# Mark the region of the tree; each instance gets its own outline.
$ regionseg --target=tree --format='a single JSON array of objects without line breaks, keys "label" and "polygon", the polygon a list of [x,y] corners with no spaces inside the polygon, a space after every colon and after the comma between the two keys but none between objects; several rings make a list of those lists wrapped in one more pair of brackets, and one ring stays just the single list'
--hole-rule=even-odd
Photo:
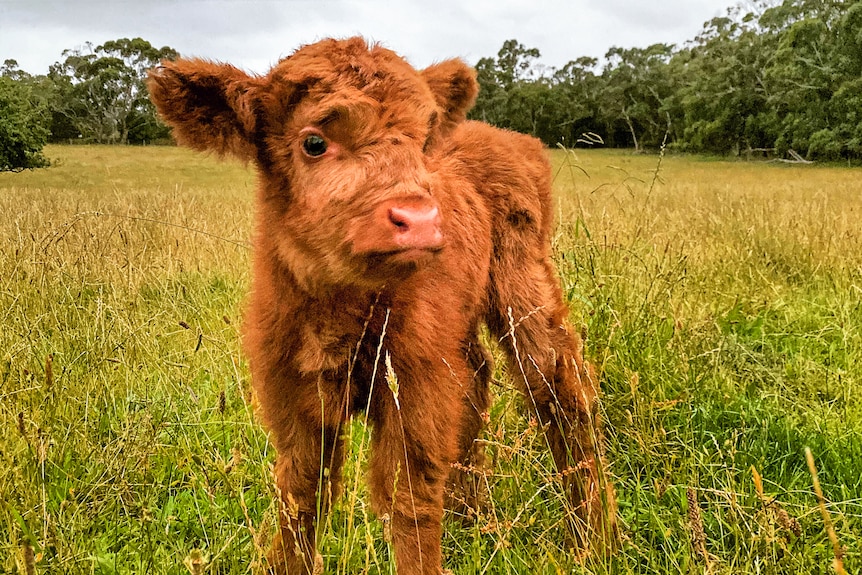
[{"label": "tree", "polygon": [[[471,118],[483,120],[497,126],[533,135],[549,145],[570,141],[575,121],[583,116],[583,112],[574,101],[576,89],[571,85],[562,85],[572,78],[566,75],[572,72],[578,64],[571,63],[569,71],[561,75],[539,63],[540,53],[537,48],[528,48],[514,39],[505,41],[496,58],[481,58],[476,67],[480,90],[476,105],[470,114]],[[587,65],[591,60],[581,61],[581,65]],[[574,113],[576,120],[571,120]]]},{"label": "tree", "polygon": [[0,67],[0,76],[18,81],[28,79],[30,74],[20,69],[17,60],[13,59],[6,59]]},{"label": "tree", "polygon": [[601,104],[603,96],[603,79],[595,74],[598,64],[598,59],[589,57],[579,57],[553,73],[554,90],[558,95],[560,112],[556,120],[560,136],[556,141],[572,148],[586,134],[604,133],[601,124]]},{"label": "tree", "polygon": [[837,36],[834,41],[833,57],[840,77],[835,83],[836,88],[829,101],[829,113],[835,124],[834,138],[842,141],[843,153],[848,157],[862,157],[862,2],[857,2],[848,9],[841,19],[837,27]]},{"label": "tree", "polygon": [[781,150],[793,149],[811,159],[835,160],[862,156],[862,131],[859,127],[859,80],[862,73],[862,3],[857,0],[787,0],[766,10],[760,20],[762,27],[775,35],[775,48],[766,70],[766,78],[772,87],[768,105],[778,115],[776,146]]},{"label": "tree", "polygon": [[644,49],[636,48],[627,49],[612,47],[606,54],[607,63],[603,72],[604,85],[602,105],[609,135],[615,133],[614,125],[622,121],[627,130],[634,148],[638,151],[644,144],[654,147],[660,146],[670,126],[670,118],[664,107],[673,93],[672,78],[668,72],[668,64],[673,53],[674,45],[654,44]]},{"label": "tree", "polygon": [[487,57],[479,60],[475,68],[477,73],[477,80],[480,86],[480,90],[475,105],[468,115],[472,119],[480,120],[501,127],[506,124],[506,104],[508,97],[506,89],[498,83],[496,63],[496,59]]},{"label": "tree", "polygon": [[[48,162],[41,152],[48,138],[48,108],[38,98],[34,98],[30,86],[24,81],[27,77],[10,73],[10,62],[8,59],[0,71],[0,171],[13,171],[47,166]],[[13,68],[17,69],[17,63]]]},{"label": "tree", "polygon": [[541,56],[537,48],[527,48],[516,40],[506,40],[495,58],[481,58],[476,67],[480,91],[476,104],[469,117],[483,120],[498,126],[515,129],[514,124],[528,125],[512,116],[515,113],[523,113],[523,93],[518,98],[519,102],[513,102],[513,95],[520,86],[530,83],[535,74],[533,63]]},{"label": "tree", "polygon": [[765,72],[774,52],[774,33],[760,31],[757,20],[751,13],[742,15],[732,12],[728,16],[713,19],[706,23],[703,30],[689,46],[675,55],[673,64],[682,78],[678,96],[684,126],[681,140],[683,149],[700,152],[737,153],[745,149],[773,147],[776,135],[777,111],[767,105],[770,94]]},{"label": "tree", "polygon": [[129,39],[125,38],[107,42],[93,49],[90,44],[81,49],[63,51],[64,61],[52,65],[49,74],[64,95],[67,103],[61,110],[84,138],[100,143],[127,143],[167,136],[168,131],[158,121],[153,107],[148,98],[145,86],[146,71],[165,59],[175,59],[179,54],[170,47],[156,48],[142,38]]},{"label": "tree", "polygon": [[509,88],[516,83],[525,82],[534,78],[536,71],[534,65],[541,55],[537,48],[528,48],[514,39],[505,41],[498,54],[496,62],[497,80],[504,88]]}]

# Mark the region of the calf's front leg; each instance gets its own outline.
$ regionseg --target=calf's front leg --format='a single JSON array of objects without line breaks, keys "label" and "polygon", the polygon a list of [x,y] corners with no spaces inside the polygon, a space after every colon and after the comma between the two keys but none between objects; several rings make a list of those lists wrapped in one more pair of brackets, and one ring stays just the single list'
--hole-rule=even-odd
[{"label": "calf's front leg", "polygon": [[397,360],[393,357],[393,372],[397,380],[397,387],[388,385],[384,378],[376,382],[370,415],[374,425],[370,479],[373,506],[378,515],[388,514],[391,519],[391,535],[396,557],[397,574],[402,575],[440,575],[442,571],[441,545],[444,489],[452,464],[458,454],[458,436],[452,426],[461,420],[462,402],[458,393],[457,377],[465,379],[466,367],[447,362],[440,358],[411,362],[409,357]]},{"label": "calf's front leg", "polygon": [[280,528],[273,540],[268,558],[269,572],[278,575],[305,575],[313,572],[316,558],[316,531],[319,519],[327,512],[331,502],[339,493],[341,470],[344,458],[342,432],[341,428],[348,416],[342,394],[337,392],[338,384],[323,377],[295,377],[274,379],[259,377],[255,380],[262,414],[277,451],[275,468],[276,484],[280,500],[279,519]]}]

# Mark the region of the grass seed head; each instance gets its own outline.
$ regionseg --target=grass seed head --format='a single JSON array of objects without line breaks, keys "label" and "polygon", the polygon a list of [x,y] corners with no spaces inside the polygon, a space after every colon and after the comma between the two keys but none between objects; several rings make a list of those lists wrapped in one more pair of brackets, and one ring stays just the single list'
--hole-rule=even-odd
[{"label": "grass seed head", "polygon": [[800,524],[796,518],[792,516],[784,509],[775,502],[773,504],[775,508],[777,518],[779,523],[784,529],[797,537],[801,537],[802,531]]},{"label": "grass seed head", "polygon": [[705,560],[709,559],[705,546],[706,538],[702,520],[701,511],[697,499],[697,495],[694,488],[688,487],[686,493],[688,505],[688,518],[689,528],[691,533],[692,545],[697,555]]},{"label": "grass seed head", "polygon": [[53,385],[53,355],[49,353],[46,357],[45,368],[45,384],[48,389],[51,389]]},{"label": "grass seed head", "polygon": [[20,545],[18,562],[19,564],[19,572],[26,575],[36,575],[36,560],[33,547],[29,542],[24,542]]},{"label": "grass seed head", "polygon": [[200,549],[192,549],[187,557],[183,561],[183,563],[191,575],[202,575],[206,570],[208,562],[208,558]]}]

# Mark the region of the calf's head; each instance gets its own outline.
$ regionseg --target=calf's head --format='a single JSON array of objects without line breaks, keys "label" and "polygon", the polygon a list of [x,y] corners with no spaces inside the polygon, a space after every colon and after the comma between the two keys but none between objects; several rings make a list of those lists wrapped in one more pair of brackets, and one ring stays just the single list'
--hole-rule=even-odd
[{"label": "calf's head", "polygon": [[151,98],[181,144],[255,162],[260,174],[258,245],[280,261],[309,289],[342,284],[376,285],[406,273],[433,258],[447,243],[443,213],[434,192],[441,184],[435,170],[448,132],[463,120],[478,91],[473,71],[459,60],[447,60],[419,72],[390,50],[356,39],[326,40],[300,49],[271,69],[267,76],[251,76],[229,65],[191,59],[164,63],[149,76]]}]

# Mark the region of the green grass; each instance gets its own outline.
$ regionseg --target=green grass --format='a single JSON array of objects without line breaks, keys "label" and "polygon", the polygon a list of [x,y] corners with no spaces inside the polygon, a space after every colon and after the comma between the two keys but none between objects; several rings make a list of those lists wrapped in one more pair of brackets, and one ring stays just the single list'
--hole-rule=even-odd
[{"label": "green grass", "polygon": [[[617,484],[625,542],[618,556],[579,563],[565,547],[564,507],[544,443],[503,372],[485,438],[494,465],[485,478],[492,498],[475,524],[447,521],[444,545],[447,567],[459,574],[656,573],[830,573],[834,557],[802,451],[812,449],[848,573],[859,571],[862,524],[862,403],[854,391],[862,385],[862,181],[857,170],[833,167],[768,165],[599,151],[554,153],[559,223],[553,244],[573,322],[587,328],[589,357],[601,368],[609,461]],[[277,516],[270,468],[274,453],[256,419],[238,335],[248,278],[253,170],[174,148],[50,147],[46,155],[59,161],[49,169],[0,177],[0,573],[27,572],[31,558],[36,573],[187,573],[201,567],[208,573],[247,573],[262,559]],[[328,573],[394,573],[382,526],[368,508],[363,461],[351,456],[345,468],[345,493],[323,529],[320,548]],[[360,421],[351,427],[353,454],[367,451],[368,433]],[[763,499],[756,490],[752,467],[763,477]]]}]

